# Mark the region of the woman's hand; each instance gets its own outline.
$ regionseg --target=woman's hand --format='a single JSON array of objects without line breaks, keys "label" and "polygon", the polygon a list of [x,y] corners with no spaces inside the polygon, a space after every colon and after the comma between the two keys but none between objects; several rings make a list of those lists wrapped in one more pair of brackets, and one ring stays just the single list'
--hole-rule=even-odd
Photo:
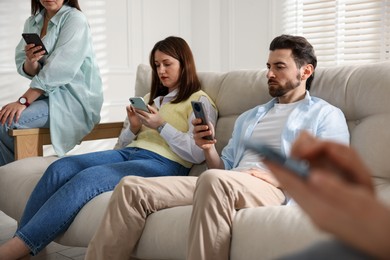
[{"label": "woman's hand", "polygon": [[10,103],[1,108],[0,113],[0,119],[1,125],[4,125],[8,120],[8,125],[11,125],[13,120],[17,123],[23,110],[26,109],[26,106],[21,104],[18,102],[13,102],[11,103]]},{"label": "woman's hand", "polygon": [[137,114],[134,107],[130,105],[126,107],[127,113],[128,118],[130,123],[130,128],[131,132],[135,135],[138,133],[142,126],[142,123],[137,115]]},{"label": "woman's hand", "polygon": [[28,44],[25,46],[26,60],[26,61],[32,64],[37,62],[43,57],[46,52],[43,49],[42,51],[42,46],[35,46],[35,44]]},{"label": "woman's hand", "polygon": [[[132,132],[136,134],[140,129],[142,125],[142,124],[150,128],[155,129],[156,129],[160,126],[165,122],[158,112],[157,109],[149,105],[148,106],[150,113],[137,109],[130,105],[128,111],[128,116],[131,124],[131,128]],[[133,129],[133,124],[134,126],[134,132]]]},{"label": "woman's hand", "polygon": [[36,46],[33,44],[28,44],[25,46],[26,60],[24,64],[24,71],[31,76],[35,76],[39,71],[40,67],[38,61],[44,56],[45,52],[46,51],[42,50],[42,46]]}]

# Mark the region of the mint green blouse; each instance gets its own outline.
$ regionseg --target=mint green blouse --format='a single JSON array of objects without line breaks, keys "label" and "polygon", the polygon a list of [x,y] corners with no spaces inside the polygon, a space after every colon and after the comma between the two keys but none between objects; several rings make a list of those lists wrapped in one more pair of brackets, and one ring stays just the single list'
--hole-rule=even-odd
[{"label": "mint green blouse", "polygon": [[[46,35],[42,40],[48,52],[40,61],[41,69],[38,74],[33,77],[26,74],[22,68],[26,58],[24,50],[25,43],[23,38],[16,47],[15,59],[18,72],[31,80],[30,87],[34,89],[39,89],[44,91],[49,100],[50,130],[51,140],[57,155],[62,156],[77,145],[92,129],[100,120],[100,113],[103,101],[102,81],[93,49],[90,29],[85,15],[75,8],[64,5],[49,22]],[[45,9],[38,14],[30,17],[26,20],[23,32],[40,34],[43,25]]]}]

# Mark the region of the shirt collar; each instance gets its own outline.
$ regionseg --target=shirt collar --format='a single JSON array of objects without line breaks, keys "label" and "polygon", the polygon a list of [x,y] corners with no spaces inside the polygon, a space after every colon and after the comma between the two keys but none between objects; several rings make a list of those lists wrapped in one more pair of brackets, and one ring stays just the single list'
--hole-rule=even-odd
[{"label": "shirt collar", "polygon": [[160,96],[156,98],[153,100],[157,108],[160,108],[162,105],[171,101],[176,97],[179,91],[180,90],[176,89],[172,91],[171,92],[164,96]]},{"label": "shirt collar", "polygon": [[[50,22],[54,23],[56,26],[59,22],[60,18],[62,15],[63,14],[72,8],[73,7],[67,6],[69,5],[64,4],[56,14],[51,18]],[[46,9],[42,9],[35,17],[35,23],[38,24],[43,20],[46,12]]]}]

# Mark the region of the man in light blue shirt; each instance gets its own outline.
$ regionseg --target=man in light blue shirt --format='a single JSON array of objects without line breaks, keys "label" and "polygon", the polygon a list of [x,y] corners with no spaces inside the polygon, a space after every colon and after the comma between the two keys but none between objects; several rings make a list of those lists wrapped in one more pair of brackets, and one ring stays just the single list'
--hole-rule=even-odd
[{"label": "man in light blue shirt", "polygon": [[187,260],[196,259],[229,259],[233,219],[237,210],[244,208],[281,205],[287,202],[288,198],[283,189],[270,170],[260,160],[260,155],[254,151],[246,148],[245,143],[249,141],[265,143],[288,157],[293,142],[303,130],[323,139],[333,140],[345,144],[349,144],[349,133],[345,118],[341,110],[321,99],[310,96],[309,91],[317,61],[313,48],[304,37],[283,35],[274,39],[270,45],[270,52],[267,64],[268,69],[267,73],[269,92],[274,99],[264,105],[260,105],[244,113],[236,120],[231,139],[220,157],[214,145],[216,140],[209,141],[202,138],[206,135],[213,134],[213,130],[204,125],[195,126],[194,140],[204,151],[209,170],[201,174],[196,185],[193,201],[193,209],[191,218],[189,244],[187,254]]},{"label": "man in light blue shirt", "polygon": [[31,10],[37,12],[26,20],[23,33],[37,33],[42,39],[48,53],[44,54],[39,47],[32,45],[27,45],[23,39],[19,43],[16,48],[15,60],[19,74],[31,80],[29,88],[18,101],[7,104],[0,111],[0,119],[1,123],[0,132],[0,166],[10,162],[14,160],[13,151],[13,138],[8,136],[8,129],[23,128],[49,127],[53,147],[58,156],[63,156],[82,140],[100,120],[100,113],[103,101],[102,83],[99,70],[93,49],[90,29],[85,16],[80,10],[77,1],[72,1],[55,9],[51,6],[43,6],[40,1],[36,1],[36,6]]}]

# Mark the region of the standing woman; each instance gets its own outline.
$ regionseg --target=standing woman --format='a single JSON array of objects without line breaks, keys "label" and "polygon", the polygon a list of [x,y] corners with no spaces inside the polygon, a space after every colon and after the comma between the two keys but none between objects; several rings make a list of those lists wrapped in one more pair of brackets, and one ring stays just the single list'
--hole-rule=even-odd
[{"label": "standing woman", "polygon": [[16,101],[3,106],[0,111],[0,166],[14,161],[14,139],[8,135],[8,129],[29,128],[50,128],[51,141],[58,156],[63,156],[83,139],[100,120],[100,113],[103,100],[102,83],[92,46],[91,32],[85,16],[81,11],[77,0],[31,0],[31,10],[32,14],[25,23],[23,33],[38,33],[48,51],[47,55],[40,47],[33,44],[28,44],[22,39],[16,47],[15,59],[18,73],[31,80],[28,90]]},{"label": "standing woman", "polygon": [[192,53],[187,43],[181,38],[172,36],[156,43],[150,54],[150,63],[152,70],[151,92],[145,96],[150,113],[128,106],[127,111],[129,122],[129,127],[123,129],[120,138],[119,145],[124,148],[61,158],[50,165],[31,194],[16,232],[15,236],[0,247],[0,259],[18,259],[26,256],[30,253],[35,255],[60,234],[66,231],[82,207],[89,201],[101,193],[113,190],[124,176],[132,175],[144,177],[167,176],[187,176],[193,163],[201,163],[205,159],[203,151],[196,145],[192,135],[193,127],[191,121],[195,118],[192,110],[191,101],[200,101],[204,103],[206,112],[212,124],[216,123],[217,113],[214,103],[202,89],[197,74]]}]

